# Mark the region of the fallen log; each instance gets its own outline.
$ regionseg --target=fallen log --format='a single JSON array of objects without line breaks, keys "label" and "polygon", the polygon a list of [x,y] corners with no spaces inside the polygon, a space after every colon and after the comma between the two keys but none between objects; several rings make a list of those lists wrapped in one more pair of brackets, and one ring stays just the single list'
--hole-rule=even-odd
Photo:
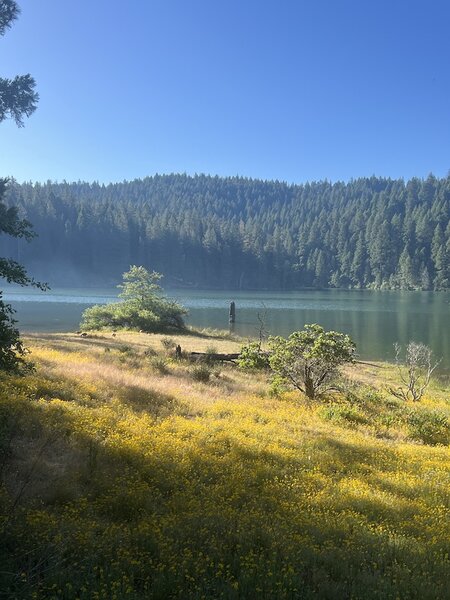
[{"label": "fallen log", "polygon": [[240,354],[238,353],[230,353],[226,354],[218,353],[209,353],[195,352],[191,352],[189,356],[193,359],[200,360],[205,359],[203,360],[216,361],[233,361],[239,358]]},{"label": "fallen log", "polygon": [[370,362],[358,361],[354,361],[354,364],[361,364],[371,366],[377,368],[382,368],[382,365],[375,364]]}]

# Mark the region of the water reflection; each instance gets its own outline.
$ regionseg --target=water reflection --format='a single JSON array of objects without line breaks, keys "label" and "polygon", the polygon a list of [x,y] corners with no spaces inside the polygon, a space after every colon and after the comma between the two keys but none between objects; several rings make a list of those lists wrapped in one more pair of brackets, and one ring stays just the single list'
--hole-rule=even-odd
[{"label": "water reflection", "polygon": [[[326,328],[346,332],[356,340],[360,356],[366,359],[393,359],[393,343],[398,342],[404,344],[411,340],[420,341],[430,346],[438,357],[443,356],[443,368],[448,369],[450,365],[450,293],[411,292],[347,291],[333,290],[277,293],[253,292],[233,292],[233,298],[236,303],[236,323],[229,324],[230,292],[221,292],[176,290],[172,294],[189,308],[188,323],[199,328],[215,328],[232,331],[242,336],[253,337],[258,335],[260,327],[257,315],[265,312],[266,327],[271,334],[285,335],[302,328],[305,323],[318,323]],[[17,292],[9,292],[4,296],[17,307],[20,326],[24,331],[72,331],[77,329],[82,311],[89,305],[110,301],[116,297],[116,290],[78,290],[56,290],[46,294]]]}]

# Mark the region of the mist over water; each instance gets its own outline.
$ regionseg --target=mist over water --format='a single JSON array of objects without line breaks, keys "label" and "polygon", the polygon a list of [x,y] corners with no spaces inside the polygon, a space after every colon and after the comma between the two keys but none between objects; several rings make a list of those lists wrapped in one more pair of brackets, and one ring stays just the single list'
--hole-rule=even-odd
[{"label": "mist over water", "polygon": [[[293,331],[301,329],[305,323],[319,323],[327,329],[332,329],[348,333],[356,342],[359,355],[364,359],[387,360],[394,358],[393,343],[398,342],[404,344],[412,340],[425,343],[432,348],[436,356],[443,358],[442,369],[448,371],[450,364],[450,293],[382,291],[354,291],[340,290],[277,292],[232,292],[192,290],[168,290],[167,295],[176,298],[189,309],[187,323],[197,328],[229,329],[228,312],[230,300],[236,301],[237,316],[234,330],[238,335],[252,337],[257,336],[259,328],[258,313],[265,316],[266,327],[270,334],[287,336]],[[118,301],[116,288],[81,288],[57,288],[45,293],[24,288],[8,289],[4,295],[6,300],[12,303],[16,311],[20,329],[25,332],[66,332],[78,330],[82,311],[90,305]]]}]

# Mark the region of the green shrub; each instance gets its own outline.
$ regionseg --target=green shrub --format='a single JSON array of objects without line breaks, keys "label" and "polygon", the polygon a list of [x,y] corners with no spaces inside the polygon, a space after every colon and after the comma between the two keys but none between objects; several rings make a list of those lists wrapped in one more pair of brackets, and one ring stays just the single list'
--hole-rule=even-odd
[{"label": "green shrub", "polygon": [[242,346],[237,363],[241,369],[250,371],[268,369],[269,367],[269,357],[268,353],[262,350],[259,342],[254,341]]},{"label": "green shrub", "polygon": [[429,445],[443,444],[445,445],[450,443],[450,423],[448,418],[444,413],[437,411],[414,410],[409,413],[407,419],[407,423],[409,427],[409,435],[410,439],[422,442]]},{"label": "green shrub", "polygon": [[274,375],[271,379],[269,390],[269,395],[276,398],[280,397],[287,389],[287,387],[283,379],[279,375]]},{"label": "green shrub", "polygon": [[209,381],[211,376],[211,371],[209,367],[205,364],[201,364],[194,367],[191,372],[192,378],[196,381],[205,383]]},{"label": "green shrub", "polygon": [[152,368],[159,373],[163,375],[168,374],[169,372],[167,361],[164,357],[159,356],[155,356],[150,359],[150,363]]},{"label": "green shrub", "polygon": [[121,296],[122,302],[93,306],[85,310],[82,315],[81,328],[88,330],[121,328],[136,329],[146,332],[157,332],[175,328],[180,329],[184,328],[183,316],[187,313],[186,309],[176,302],[162,295],[162,289],[157,283],[163,276],[155,272],[150,273],[144,267],[133,266],[123,276],[124,283],[119,286],[122,290]]},{"label": "green shrub", "polygon": [[340,423],[347,421],[347,422],[357,424],[362,424],[367,422],[366,417],[358,410],[354,407],[347,404],[332,403],[324,407],[320,410],[320,414],[324,419]]}]

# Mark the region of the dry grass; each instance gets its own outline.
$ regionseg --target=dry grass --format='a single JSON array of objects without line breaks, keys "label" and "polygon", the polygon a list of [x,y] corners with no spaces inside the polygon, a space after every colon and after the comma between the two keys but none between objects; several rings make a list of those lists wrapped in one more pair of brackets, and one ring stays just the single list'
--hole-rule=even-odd
[{"label": "dry grass", "polygon": [[[398,368],[395,364],[383,362],[373,362],[371,363],[362,363],[348,366],[344,368],[344,374],[351,379],[355,381],[375,388],[381,390],[387,390],[392,387],[396,387],[399,383],[399,375]],[[431,395],[434,401],[441,401],[445,404],[449,398],[449,392],[448,379],[445,375],[433,378],[424,400]]]},{"label": "dry grass", "polygon": [[[130,397],[133,390],[143,398],[146,393],[171,396],[183,404],[184,412],[193,415],[217,401],[226,398],[232,401],[240,401],[243,394],[259,394],[265,387],[264,375],[256,374],[249,375],[224,363],[212,367],[212,376],[207,384],[195,382],[191,376],[192,364],[188,361],[176,361],[173,357],[173,352],[168,353],[160,342],[168,337],[156,334],[143,334],[131,332],[117,332],[113,338],[112,334],[98,333],[85,338],[72,334],[50,334],[29,336],[26,341],[30,351],[30,359],[39,365],[40,372],[53,377],[63,376],[74,381],[82,380],[101,387],[108,392],[109,396]],[[170,336],[186,352],[196,351],[205,352],[212,344],[212,339],[192,335]],[[147,354],[149,350],[167,357],[167,374],[162,374],[152,367],[152,362]],[[219,353],[237,352],[240,348],[239,342],[214,338],[214,346]]]},{"label": "dry grass", "polygon": [[182,334],[150,334],[127,331],[119,331],[115,332],[101,332],[91,333],[82,338],[79,334],[64,333],[34,334],[29,334],[26,339],[28,344],[48,346],[66,351],[79,350],[91,353],[99,353],[106,347],[116,349],[124,344],[130,345],[137,351],[143,352],[149,349],[153,349],[160,352],[162,348],[162,340],[169,338],[181,346],[183,351],[190,352],[196,351],[203,352],[209,347],[213,345],[222,353],[229,353],[238,352],[243,342],[238,338],[232,338],[220,332],[215,336],[212,332],[201,334],[190,333]]}]

